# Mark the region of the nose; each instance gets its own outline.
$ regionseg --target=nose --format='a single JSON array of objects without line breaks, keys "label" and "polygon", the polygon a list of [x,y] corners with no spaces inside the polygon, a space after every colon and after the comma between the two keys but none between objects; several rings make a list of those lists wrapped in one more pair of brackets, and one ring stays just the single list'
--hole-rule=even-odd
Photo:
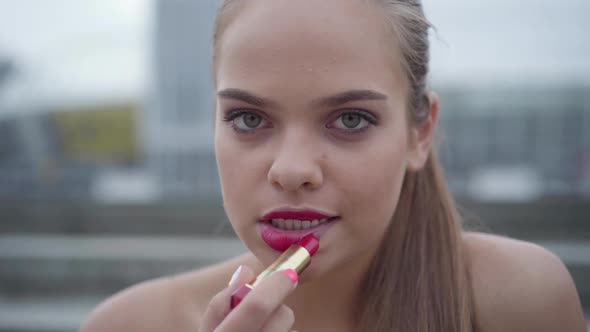
[{"label": "nose", "polygon": [[304,189],[311,190],[319,188],[323,182],[323,171],[317,156],[320,155],[313,147],[314,143],[305,138],[305,133],[284,138],[278,148],[276,155],[268,172],[268,181],[276,188],[283,191],[292,192]]}]

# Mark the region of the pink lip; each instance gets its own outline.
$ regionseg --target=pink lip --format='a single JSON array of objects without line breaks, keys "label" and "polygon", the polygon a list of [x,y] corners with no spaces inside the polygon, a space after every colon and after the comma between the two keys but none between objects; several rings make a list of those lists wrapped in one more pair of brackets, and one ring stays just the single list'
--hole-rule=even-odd
[{"label": "pink lip", "polygon": [[334,215],[330,215],[320,212],[312,210],[300,210],[287,208],[285,209],[278,209],[270,212],[264,215],[261,220],[264,221],[268,221],[272,219],[287,219],[308,220],[312,220],[330,218],[335,217]]},{"label": "pink lip", "polygon": [[304,237],[309,234],[312,234],[319,239],[339,220],[335,220],[330,222],[319,225],[315,227],[304,230],[284,230],[273,227],[271,223],[263,221],[258,223],[258,231],[261,237],[266,244],[273,249],[279,251],[284,251],[294,244],[299,242]]}]

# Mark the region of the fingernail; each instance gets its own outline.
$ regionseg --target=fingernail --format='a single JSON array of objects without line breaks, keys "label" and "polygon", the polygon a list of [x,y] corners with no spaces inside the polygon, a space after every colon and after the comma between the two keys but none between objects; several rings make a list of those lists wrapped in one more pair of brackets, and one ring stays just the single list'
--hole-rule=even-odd
[{"label": "fingernail", "polygon": [[293,283],[294,284],[296,284],[298,280],[298,276],[297,272],[293,269],[286,269],[282,271],[288,276]]},{"label": "fingernail", "polygon": [[243,267],[244,266],[240,265],[233,274],[228,284],[228,286],[230,286],[234,284],[241,272]]}]

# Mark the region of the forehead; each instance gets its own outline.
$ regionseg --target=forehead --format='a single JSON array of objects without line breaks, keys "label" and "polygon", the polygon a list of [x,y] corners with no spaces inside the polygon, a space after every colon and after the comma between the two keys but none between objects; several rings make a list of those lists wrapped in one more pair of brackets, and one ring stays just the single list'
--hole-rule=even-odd
[{"label": "forehead", "polygon": [[252,0],[245,2],[231,19],[218,43],[218,54],[216,77],[218,89],[239,87],[265,91],[274,87],[279,83],[293,87],[305,87],[311,91],[328,87],[334,90],[340,90],[359,87],[386,91],[390,93],[403,90],[403,73],[398,49],[389,32],[379,8],[364,0]]}]

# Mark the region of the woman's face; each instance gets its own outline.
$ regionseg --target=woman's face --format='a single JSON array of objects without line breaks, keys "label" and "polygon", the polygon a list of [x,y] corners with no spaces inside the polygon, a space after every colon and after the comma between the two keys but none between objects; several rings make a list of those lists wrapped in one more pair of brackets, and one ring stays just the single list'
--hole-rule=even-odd
[{"label": "woman's face", "polygon": [[[215,146],[225,208],[231,223],[240,238],[266,267],[281,253],[262,239],[266,237],[282,240],[297,238],[308,232],[321,236],[320,249],[305,277],[318,275],[368,253],[376,248],[395,210],[410,152],[405,104],[406,89],[399,60],[392,51],[390,36],[377,9],[363,1],[321,0],[311,1],[246,1],[225,30],[218,45],[218,58],[216,70],[217,98]],[[339,219],[303,231],[281,230],[268,221],[261,221],[266,214],[278,210],[314,210]]]}]

